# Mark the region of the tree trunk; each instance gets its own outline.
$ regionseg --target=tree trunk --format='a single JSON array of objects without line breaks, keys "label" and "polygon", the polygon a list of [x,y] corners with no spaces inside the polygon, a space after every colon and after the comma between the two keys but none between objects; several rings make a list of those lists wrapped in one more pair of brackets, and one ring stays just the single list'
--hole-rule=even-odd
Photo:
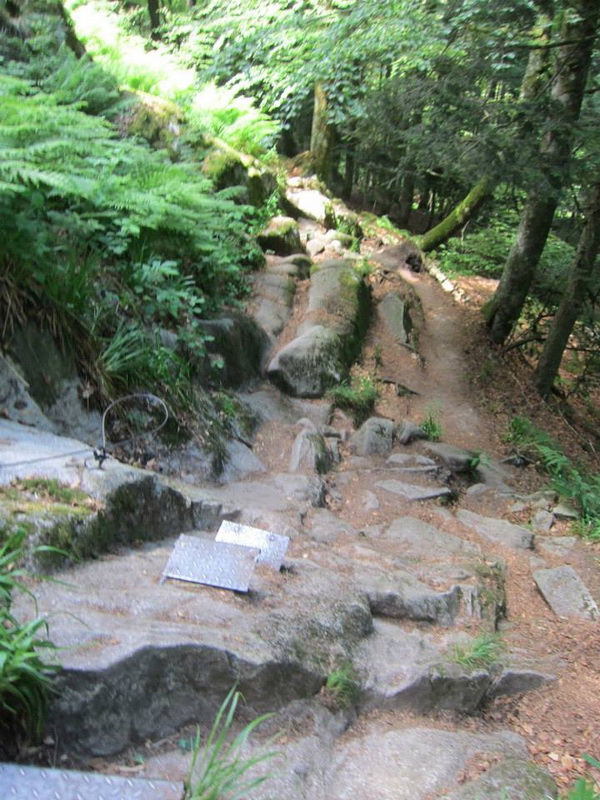
[{"label": "tree trunk", "polygon": [[399,198],[399,211],[397,217],[397,222],[400,227],[405,227],[409,224],[411,215],[415,189],[415,172],[414,165],[409,163],[403,177],[401,190]]},{"label": "tree trunk", "polygon": [[328,184],[331,178],[332,154],[334,139],[334,127],[328,123],[328,101],[322,83],[318,82],[315,86],[314,95],[314,106],[310,146],[315,172],[319,179]]},{"label": "tree trunk", "polygon": [[540,182],[529,194],[517,233],[496,292],[483,309],[492,339],[496,344],[504,342],[516,323],[523,307],[551,226],[562,188],[567,180],[574,124],[579,116],[599,18],[598,0],[575,0],[572,5],[578,16],[568,15],[561,33],[562,39],[571,42],[559,48],[553,75],[550,109],[547,120],[547,131],[540,145]]},{"label": "tree trunk", "polygon": [[600,246],[600,179],[593,188],[584,224],[566,288],[548,334],[535,373],[535,384],[540,394],[545,397],[549,394],[558,371],[566,345],[585,302]]},{"label": "tree trunk", "polygon": [[431,251],[444,242],[464,225],[476,212],[487,197],[491,194],[493,187],[491,179],[484,177],[474,186],[468,194],[450,213],[444,220],[425,234],[421,240],[420,247],[425,252]]},{"label": "tree trunk", "polygon": [[150,22],[151,38],[156,41],[160,39],[159,29],[161,24],[160,5],[159,0],[147,0],[147,5]]}]

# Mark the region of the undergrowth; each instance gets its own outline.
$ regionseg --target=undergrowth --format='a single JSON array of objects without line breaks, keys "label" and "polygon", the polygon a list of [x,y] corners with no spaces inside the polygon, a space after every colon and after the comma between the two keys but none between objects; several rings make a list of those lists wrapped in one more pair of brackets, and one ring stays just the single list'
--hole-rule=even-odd
[{"label": "undergrowth", "polygon": [[505,644],[497,633],[482,633],[475,637],[465,644],[454,644],[452,651],[452,657],[455,662],[469,669],[487,668],[501,659],[505,651]]},{"label": "undergrowth", "polygon": [[[12,614],[12,605],[15,592],[20,591],[31,594],[23,583],[26,573],[19,565],[24,556],[23,545],[27,533],[25,528],[19,527],[0,538],[0,709],[0,748],[7,756],[14,757],[22,746],[39,738],[45,719],[52,678],[58,667],[49,663],[40,655],[43,650],[56,651],[56,647],[47,639],[48,627],[46,617],[38,617],[26,622],[21,622]],[[54,548],[37,548],[47,550]]]},{"label": "undergrowth", "polygon": [[276,757],[277,753],[273,751],[260,752],[254,755],[249,755],[246,748],[250,737],[254,730],[272,715],[268,714],[257,717],[233,737],[232,733],[236,709],[242,696],[233,686],[223,702],[204,742],[198,729],[192,747],[192,759],[185,790],[185,800],[241,800],[253,789],[261,785],[271,777],[269,774],[253,775],[248,773],[257,766]]},{"label": "undergrowth", "polygon": [[583,537],[595,541],[600,541],[600,474],[592,474],[583,468],[575,466],[549,434],[533,425],[527,418],[515,417],[512,421],[506,438],[521,454],[544,470],[550,477],[552,487],[563,499],[573,503],[580,515],[582,522],[575,528]]},{"label": "undergrowth", "polygon": [[356,375],[351,377],[350,382],[344,382],[329,391],[329,396],[336,407],[351,413],[355,424],[359,426],[370,416],[380,395],[380,389],[377,380],[369,375]]}]

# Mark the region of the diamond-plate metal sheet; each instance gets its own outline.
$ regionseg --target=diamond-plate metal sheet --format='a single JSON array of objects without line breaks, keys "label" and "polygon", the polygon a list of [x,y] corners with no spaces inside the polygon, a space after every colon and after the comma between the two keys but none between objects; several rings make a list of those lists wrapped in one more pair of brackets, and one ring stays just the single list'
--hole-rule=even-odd
[{"label": "diamond-plate metal sheet", "polygon": [[260,551],[256,548],[250,548],[228,543],[204,540],[190,535],[182,534],[178,539],[163,573],[163,578],[168,577],[247,593],[249,587],[249,583]]},{"label": "diamond-plate metal sheet", "polygon": [[277,534],[264,530],[229,521],[223,521],[216,536],[216,541],[231,543],[260,549],[260,553],[256,559],[257,563],[264,563],[268,564],[278,571],[282,565],[289,542],[289,537]]},{"label": "diamond-plate metal sheet", "polygon": [[5,800],[182,800],[184,787],[182,783],[103,775],[96,773],[88,773],[32,767],[10,764],[0,764],[0,799]]}]

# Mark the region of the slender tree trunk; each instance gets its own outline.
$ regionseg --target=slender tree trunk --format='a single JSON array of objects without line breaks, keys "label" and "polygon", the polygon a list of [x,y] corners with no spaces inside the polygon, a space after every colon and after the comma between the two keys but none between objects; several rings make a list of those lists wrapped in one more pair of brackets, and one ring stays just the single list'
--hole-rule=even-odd
[{"label": "slender tree trunk", "polygon": [[427,232],[423,237],[420,244],[421,249],[425,252],[431,251],[444,242],[464,225],[476,212],[487,197],[491,194],[494,185],[490,178],[484,177],[475,185],[464,199],[451,211],[449,215],[436,226]]},{"label": "slender tree trunk", "polygon": [[403,177],[401,190],[399,198],[399,210],[397,222],[399,226],[404,227],[409,224],[412,208],[415,190],[415,170],[413,164],[408,164]]},{"label": "slender tree trunk", "polygon": [[334,141],[334,129],[328,119],[328,100],[322,83],[318,82],[315,86],[314,95],[314,106],[310,148],[317,177],[326,184],[330,182],[332,163],[332,153]]},{"label": "slender tree trunk", "polygon": [[579,116],[595,38],[600,10],[597,0],[575,0],[570,4],[577,15],[569,14],[561,32],[562,39],[571,43],[559,48],[554,71],[549,115],[547,119],[547,131],[540,146],[541,165],[540,170],[541,182],[529,194],[513,246],[508,257],[499,286],[484,308],[484,312],[492,340],[501,344],[511,332],[522,310],[552,223],[562,188],[567,179],[574,123]]},{"label": "slender tree trunk", "polygon": [[151,38],[156,41],[160,39],[159,29],[161,24],[160,5],[159,0],[147,0],[147,7],[150,20]]},{"label": "slender tree trunk", "polygon": [[566,287],[556,314],[553,320],[534,375],[537,389],[542,396],[548,396],[559,368],[566,345],[585,302],[600,246],[600,179],[592,190],[584,225]]},{"label": "slender tree trunk", "polygon": [[354,141],[349,141],[345,154],[345,163],[343,189],[342,195],[344,199],[349,200],[354,186],[356,161],[355,156]]}]

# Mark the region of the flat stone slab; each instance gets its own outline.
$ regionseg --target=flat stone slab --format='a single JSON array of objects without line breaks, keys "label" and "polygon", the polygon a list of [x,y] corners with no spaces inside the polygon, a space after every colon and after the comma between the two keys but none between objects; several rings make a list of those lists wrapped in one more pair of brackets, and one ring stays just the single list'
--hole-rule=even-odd
[{"label": "flat stone slab", "polygon": [[400,496],[411,501],[418,501],[432,499],[439,497],[451,495],[450,489],[446,487],[428,487],[418,486],[401,482],[396,480],[385,480],[375,483],[376,487]]},{"label": "flat stone slab", "polygon": [[575,570],[569,566],[562,566],[557,568],[536,570],[533,574],[533,578],[540,592],[553,611],[559,616],[570,616],[593,620],[600,619],[600,612],[596,603],[588,590]]},{"label": "flat stone slab", "polygon": [[494,765],[480,777],[468,782],[450,794],[444,794],[440,800],[493,800],[537,800],[556,797],[557,790],[555,782],[550,775],[532,762],[526,761],[521,758],[509,757],[500,763]]},{"label": "flat stone slab", "polygon": [[335,752],[326,797],[338,800],[409,800],[437,797],[449,785],[454,784],[458,772],[477,754],[482,752],[527,759],[524,742],[519,736],[506,732],[488,735],[484,734],[460,733],[422,728],[390,730],[372,723],[363,735],[350,739]]},{"label": "flat stone slab", "polygon": [[469,527],[488,540],[496,543],[518,549],[533,549],[534,535],[530,530],[501,519],[485,517],[461,508],[457,515],[458,520]]},{"label": "flat stone slab", "polygon": [[402,553],[419,558],[429,558],[434,557],[440,561],[450,556],[461,555],[473,558],[480,555],[481,551],[478,546],[453,535],[440,531],[433,526],[421,520],[409,516],[397,519],[389,526],[384,537],[403,545]]},{"label": "flat stone slab", "polygon": [[0,796],[5,800],[109,800],[182,800],[184,791],[184,782],[176,782],[126,777],[52,769],[42,769],[35,767],[0,763]]}]

